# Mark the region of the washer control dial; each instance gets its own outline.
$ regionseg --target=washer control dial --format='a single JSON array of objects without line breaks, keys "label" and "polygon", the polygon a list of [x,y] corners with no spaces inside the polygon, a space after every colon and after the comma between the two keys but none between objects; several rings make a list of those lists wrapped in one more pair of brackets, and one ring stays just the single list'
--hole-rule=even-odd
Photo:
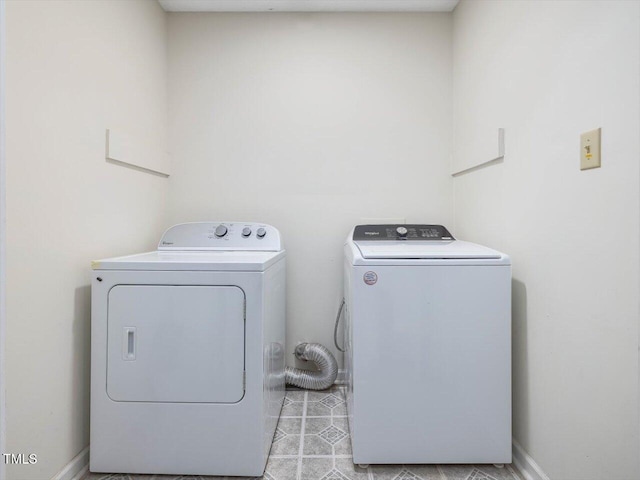
[{"label": "washer control dial", "polygon": [[258,238],[262,238],[265,237],[266,233],[266,229],[261,227],[258,229],[256,234]]},{"label": "washer control dial", "polygon": [[251,234],[252,233],[251,228],[247,227],[244,227],[242,231],[242,236],[245,237],[249,237]]},{"label": "washer control dial", "polygon": [[218,225],[215,230],[215,233],[216,237],[221,238],[225,236],[227,234],[228,230],[226,226],[222,225]]},{"label": "washer control dial", "polygon": [[408,229],[406,227],[400,226],[396,228],[396,230],[397,234],[402,237],[406,237],[408,233]]}]

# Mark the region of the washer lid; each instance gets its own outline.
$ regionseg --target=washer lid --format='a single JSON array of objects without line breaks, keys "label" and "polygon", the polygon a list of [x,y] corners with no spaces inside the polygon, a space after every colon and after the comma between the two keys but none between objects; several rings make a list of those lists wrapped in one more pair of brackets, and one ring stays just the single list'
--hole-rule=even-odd
[{"label": "washer lid", "polygon": [[413,241],[409,242],[401,241],[354,241],[364,259],[502,259],[504,254],[477,244],[463,241],[454,240],[452,241]]}]

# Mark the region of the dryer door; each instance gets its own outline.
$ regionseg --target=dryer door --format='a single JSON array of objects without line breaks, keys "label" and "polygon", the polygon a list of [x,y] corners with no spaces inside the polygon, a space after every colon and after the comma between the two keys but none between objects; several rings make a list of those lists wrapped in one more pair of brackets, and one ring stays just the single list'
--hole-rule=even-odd
[{"label": "dryer door", "polygon": [[244,395],[245,319],[245,294],[239,287],[228,286],[117,285],[110,290],[108,300],[108,331],[107,394],[114,401],[232,403],[240,401]]}]

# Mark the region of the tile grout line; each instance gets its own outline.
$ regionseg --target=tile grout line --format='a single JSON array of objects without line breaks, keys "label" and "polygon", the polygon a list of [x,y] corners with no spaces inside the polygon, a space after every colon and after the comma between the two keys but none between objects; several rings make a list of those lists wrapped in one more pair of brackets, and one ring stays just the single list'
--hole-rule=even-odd
[{"label": "tile grout line", "polygon": [[516,473],[511,465],[512,464],[505,464],[505,468],[507,468],[515,480],[520,480],[520,476],[516,474]]},{"label": "tile grout line", "polygon": [[[335,448],[335,443],[331,443],[332,460],[333,468],[334,469],[336,469]],[[329,424],[330,426],[334,426],[333,419],[333,408],[330,408],[330,413]],[[330,395],[334,394],[330,391]]]},{"label": "tile grout line", "polygon": [[[346,415],[334,416],[333,413],[333,407],[331,410],[331,423],[333,426],[333,418],[347,418],[348,414],[346,411],[346,402],[347,404],[346,394],[343,389],[339,389],[339,392],[345,406],[345,411]],[[373,470],[371,464],[366,467],[367,475],[368,480],[375,480]],[[354,466],[354,471],[358,467],[353,460],[353,451],[350,457]],[[349,442],[351,443],[352,438],[350,429],[349,432]],[[334,466],[335,464],[335,457],[336,459],[335,452],[335,446],[334,449]],[[347,429],[349,428],[348,419],[347,420]]]},{"label": "tile grout line", "polygon": [[[335,451],[336,444],[332,444],[333,462],[333,468],[337,470],[337,465],[336,460],[338,456],[336,454],[336,449]],[[338,416],[334,416],[334,408],[332,408],[331,411],[331,425],[335,427],[334,420]],[[342,400],[344,400],[343,392],[339,389],[338,392]],[[349,436],[349,443],[351,439],[349,434]],[[334,394],[336,393],[331,393]]]},{"label": "tile grout line", "polygon": [[[270,458],[281,459],[292,459],[297,458],[300,456],[297,454],[293,455],[270,455]],[[303,455],[304,458],[327,459],[332,457],[332,455],[322,455],[312,454],[310,455]],[[334,457],[341,459],[349,459],[353,457],[350,455],[343,454],[339,454]],[[313,433],[309,435],[314,435]]]},{"label": "tile grout line", "polygon": [[[335,443],[331,443],[332,459],[332,464],[333,470],[337,470],[336,458]],[[335,426],[333,422],[333,409],[331,409],[331,414],[329,426]]]},{"label": "tile grout line", "polygon": [[[324,418],[331,417],[328,415],[309,415],[311,416],[306,416],[306,418]],[[282,418],[301,418],[303,417],[299,415],[297,416],[283,415],[279,416]],[[335,415],[331,418],[347,418],[347,416],[345,415]]]},{"label": "tile grout line", "polygon": [[306,418],[308,397],[308,393],[309,392],[305,391],[304,395],[302,416],[301,425],[300,438],[300,442],[298,454],[298,463],[296,476],[297,480],[301,480],[302,461],[304,444],[304,437],[306,425]]},{"label": "tile grout line", "polygon": [[371,480],[375,480],[374,477],[372,467],[370,465],[367,467],[367,471],[368,479]]}]

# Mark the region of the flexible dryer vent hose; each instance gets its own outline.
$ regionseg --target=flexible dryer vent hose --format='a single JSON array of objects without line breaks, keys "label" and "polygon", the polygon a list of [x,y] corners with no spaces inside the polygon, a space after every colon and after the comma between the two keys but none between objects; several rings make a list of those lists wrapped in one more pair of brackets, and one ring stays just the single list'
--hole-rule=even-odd
[{"label": "flexible dryer vent hose", "polygon": [[333,355],[327,348],[320,344],[310,343],[301,343],[295,347],[295,356],[301,360],[314,362],[318,366],[318,371],[310,371],[286,366],[285,372],[286,383],[292,385],[305,389],[318,390],[322,390],[328,388],[333,385],[338,373],[338,367],[336,359]]}]

